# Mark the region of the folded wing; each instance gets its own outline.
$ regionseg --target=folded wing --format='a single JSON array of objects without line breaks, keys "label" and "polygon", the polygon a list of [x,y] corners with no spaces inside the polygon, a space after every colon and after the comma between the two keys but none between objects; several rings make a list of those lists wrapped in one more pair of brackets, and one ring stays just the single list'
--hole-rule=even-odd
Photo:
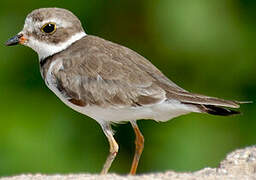
[{"label": "folded wing", "polygon": [[135,52],[125,47],[119,45],[94,36],[87,36],[78,42],[79,46],[71,46],[72,58],[63,59],[63,68],[55,74],[57,80],[58,88],[69,97],[71,102],[78,105],[96,104],[102,106],[133,106],[150,105],[162,102],[168,100],[176,100],[185,104],[191,104],[199,107],[204,112],[215,114],[234,114],[236,111],[227,110],[220,107],[239,108],[239,102],[220,99],[191,93],[178,86],[170,80],[146,59]]}]

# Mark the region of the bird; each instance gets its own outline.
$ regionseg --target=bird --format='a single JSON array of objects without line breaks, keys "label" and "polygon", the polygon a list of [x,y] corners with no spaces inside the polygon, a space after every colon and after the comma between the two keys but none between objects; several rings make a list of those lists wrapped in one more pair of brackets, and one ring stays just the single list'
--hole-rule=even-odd
[{"label": "bird", "polygon": [[144,146],[144,138],[136,122],[141,119],[149,119],[161,122],[169,121],[173,118],[193,112],[224,116],[239,114],[240,112],[232,108],[239,108],[243,102],[223,99],[192,93],[180,87],[168,78],[156,67],[148,60],[131,49],[96,36],[87,34],[84,30],[80,21],[71,11],[61,8],[44,8],[36,9],[27,15],[23,28],[18,34],[11,38],[6,43],[7,47],[20,44],[33,49],[38,55],[41,75],[47,87],[67,106],[80,113],[90,117],[98,122],[102,129],[109,143],[109,152],[100,174],[107,174],[118,152],[119,147],[114,137],[114,133],[112,129],[112,125],[127,122],[131,124],[135,134],[135,152],[130,171],[132,175],[136,173],[138,165]]}]

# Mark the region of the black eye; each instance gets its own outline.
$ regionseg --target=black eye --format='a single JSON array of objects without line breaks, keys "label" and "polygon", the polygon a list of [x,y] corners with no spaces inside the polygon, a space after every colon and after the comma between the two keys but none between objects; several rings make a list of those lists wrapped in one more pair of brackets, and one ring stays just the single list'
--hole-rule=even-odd
[{"label": "black eye", "polygon": [[56,31],[56,24],[54,23],[48,23],[46,24],[41,27],[41,31],[45,33],[52,34]]}]

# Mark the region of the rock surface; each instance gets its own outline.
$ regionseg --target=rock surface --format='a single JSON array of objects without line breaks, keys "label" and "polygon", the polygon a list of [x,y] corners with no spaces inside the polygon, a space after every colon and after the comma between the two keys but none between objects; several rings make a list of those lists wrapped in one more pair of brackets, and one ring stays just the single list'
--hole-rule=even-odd
[{"label": "rock surface", "polygon": [[256,180],[256,146],[251,146],[253,147],[248,147],[244,149],[237,150],[227,155],[226,159],[221,162],[219,168],[206,168],[195,172],[181,173],[177,173],[172,171],[168,171],[163,173],[155,173],[133,176],[127,175],[129,176],[122,176],[114,174],[103,175],[83,174],[58,175],[43,175],[39,174],[31,175],[31,174],[0,178],[0,180],[79,180],[139,180],[171,180],[169,179],[176,180],[213,180],[222,179],[243,180],[248,179]]}]

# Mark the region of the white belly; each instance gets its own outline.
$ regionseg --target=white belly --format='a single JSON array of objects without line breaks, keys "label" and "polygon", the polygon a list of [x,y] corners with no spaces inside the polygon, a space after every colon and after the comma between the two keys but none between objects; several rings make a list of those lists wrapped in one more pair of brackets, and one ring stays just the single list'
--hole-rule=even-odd
[{"label": "white belly", "polygon": [[189,106],[178,103],[180,102],[172,101],[174,102],[168,101],[170,102],[166,101],[161,103],[148,106],[128,107],[115,107],[103,108],[94,106],[78,107],[80,108],[74,107],[70,107],[77,111],[90,117],[100,122],[101,121],[108,121],[116,123],[120,123],[133,120],[146,119],[152,119],[158,121],[167,121],[175,117],[192,112],[199,112],[199,110],[193,106]]}]

